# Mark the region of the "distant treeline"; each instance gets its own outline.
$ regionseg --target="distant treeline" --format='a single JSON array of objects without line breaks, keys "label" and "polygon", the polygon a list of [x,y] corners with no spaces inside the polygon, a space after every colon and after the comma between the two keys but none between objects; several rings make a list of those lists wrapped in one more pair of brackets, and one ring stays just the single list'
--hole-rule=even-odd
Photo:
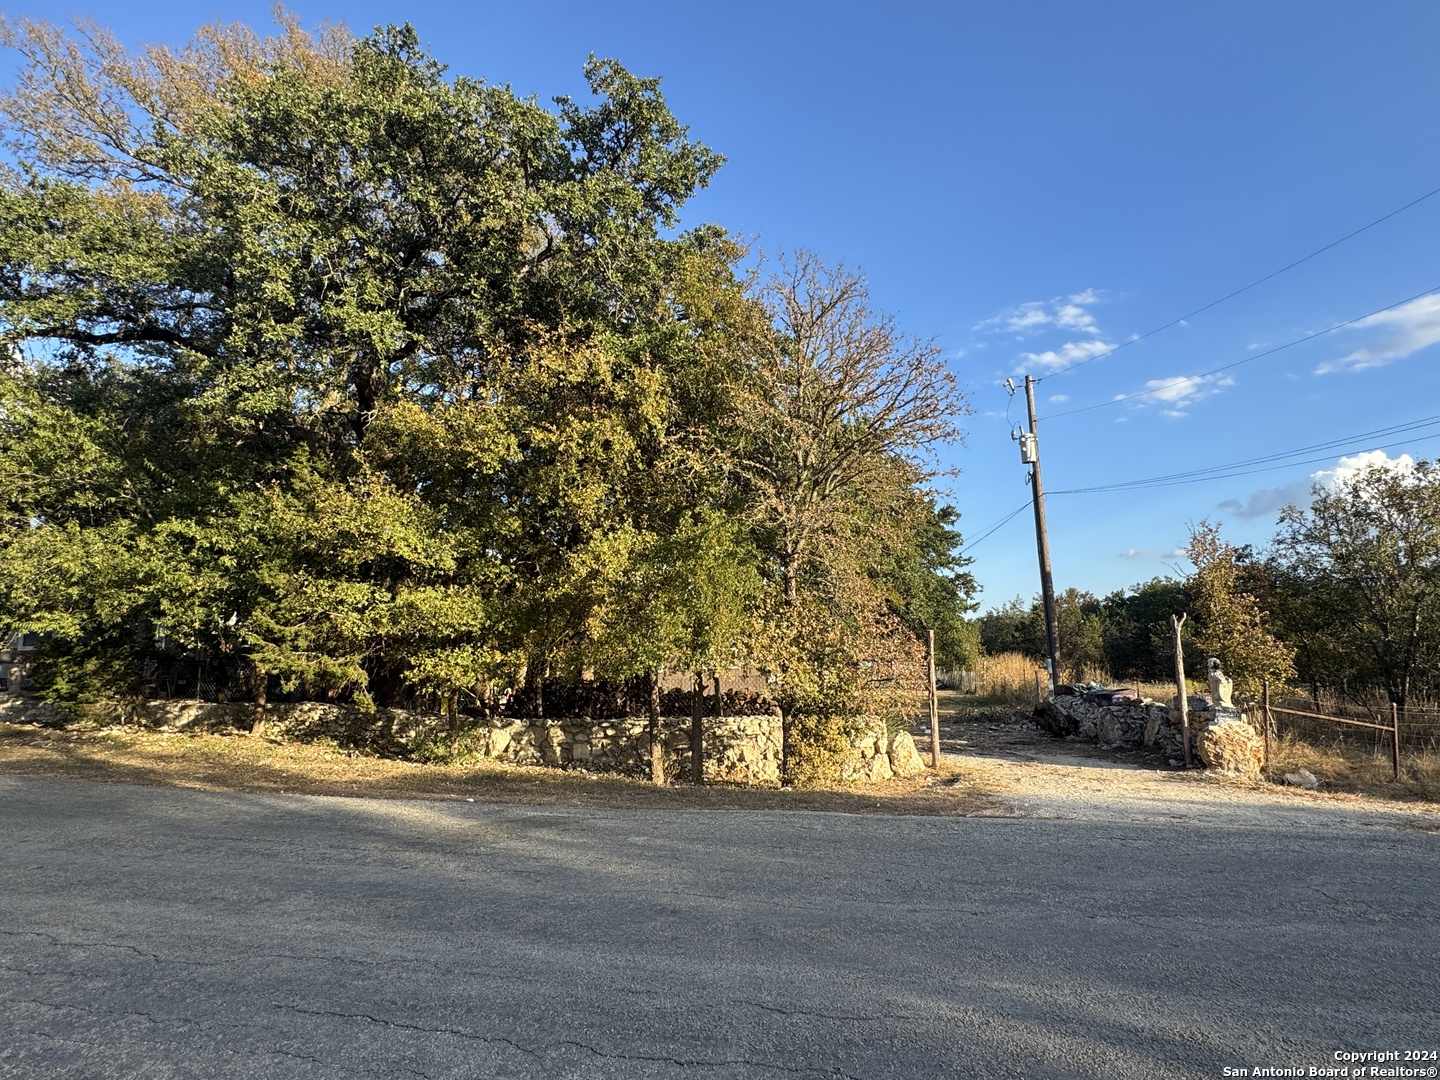
[{"label": "distant treeline", "polygon": [[[1218,529],[1204,521],[1194,530],[1188,552],[1197,569],[1188,579],[1157,579],[1102,597],[1070,588],[1057,596],[1062,662],[1070,678],[1106,675],[1125,680],[1166,681],[1175,677],[1171,614],[1189,613],[1182,632],[1188,676],[1203,679],[1205,658],[1216,654],[1252,693],[1264,676],[1317,696],[1326,694],[1358,701],[1388,700],[1400,705],[1440,699],[1440,471],[1433,463],[1404,461],[1370,466],[1332,485],[1316,487],[1307,506],[1291,506],[1280,514],[1277,533],[1264,549],[1234,548],[1220,541]],[[1039,599],[1027,605],[1018,599],[976,619],[985,652],[1019,651],[1038,658],[1044,655],[1044,621]]]}]

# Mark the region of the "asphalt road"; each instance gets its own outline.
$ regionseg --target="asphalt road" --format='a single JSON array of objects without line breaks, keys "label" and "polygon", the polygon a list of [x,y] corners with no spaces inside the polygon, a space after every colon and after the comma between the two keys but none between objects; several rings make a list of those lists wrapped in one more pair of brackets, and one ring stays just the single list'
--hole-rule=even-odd
[{"label": "asphalt road", "polygon": [[0,1075],[99,1077],[938,1077],[1218,1077],[1233,1068],[1335,1066],[1335,1050],[1440,1050],[1440,835],[1317,813],[1313,825],[1270,828],[1004,819],[923,819],[804,813],[604,811],[207,793],[0,776]]}]

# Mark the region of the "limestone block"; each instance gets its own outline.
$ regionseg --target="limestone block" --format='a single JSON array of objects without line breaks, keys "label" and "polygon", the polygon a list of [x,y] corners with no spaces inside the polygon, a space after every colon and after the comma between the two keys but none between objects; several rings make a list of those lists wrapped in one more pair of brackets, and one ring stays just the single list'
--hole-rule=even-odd
[{"label": "limestone block", "polygon": [[1159,731],[1162,720],[1161,716],[1152,713],[1145,725],[1142,742],[1145,747],[1151,747],[1155,744]]},{"label": "limestone block", "polygon": [[906,778],[918,775],[925,771],[926,766],[915,745],[913,739],[908,732],[901,731],[895,734],[890,743],[889,759],[890,765],[895,775]]},{"label": "limestone block", "polygon": [[[1093,719],[1095,740],[1103,747],[1118,745],[1122,740],[1122,732],[1119,718],[1114,714],[1114,710],[1106,709]],[[1081,732],[1084,733],[1084,725]]]},{"label": "limestone block", "polygon": [[868,771],[868,779],[873,782],[891,780],[894,774],[888,756],[881,754],[876,754],[869,760]]},{"label": "limestone block", "polygon": [[1259,776],[1265,754],[1263,740],[1247,722],[1227,719],[1204,726],[1196,740],[1196,747],[1201,761],[1211,768],[1252,778]]}]

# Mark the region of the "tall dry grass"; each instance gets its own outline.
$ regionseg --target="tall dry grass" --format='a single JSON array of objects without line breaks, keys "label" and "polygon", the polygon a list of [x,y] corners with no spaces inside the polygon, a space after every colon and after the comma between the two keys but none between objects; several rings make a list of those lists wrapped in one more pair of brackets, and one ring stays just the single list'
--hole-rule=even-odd
[{"label": "tall dry grass", "polygon": [[1024,654],[1016,652],[1009,652],[981,658],[976,683],[976,696],[988,702],[1012,705],[1036,704],[1047,686],[1047,677],[1043,666]]},{"label": "tall dry grass", "polygon": [[1388,747],[1382,752],[1367,751],[1350,742],[1337,740],[1328,743],[1315,740],[1305,741],[1293,733],[1287,733],[1275,740],[1266,772],[1271,780],[1281,781],[1286,774],[1306,769],[1324,783],[1324,790],[1359,793],[1394,798],[1411,798],[1440,802],[1440,754],[1432,752],[1418,753],[1402,751],[1400,781],[1394,781],[1392,759]]}]

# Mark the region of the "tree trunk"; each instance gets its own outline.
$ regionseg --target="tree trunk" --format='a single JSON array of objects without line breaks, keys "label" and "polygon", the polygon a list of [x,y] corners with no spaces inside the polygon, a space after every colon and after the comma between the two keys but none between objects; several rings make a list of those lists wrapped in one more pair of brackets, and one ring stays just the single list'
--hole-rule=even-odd
[{"label": "tree trunk", "polygon": [[659,672],[651,672],[649,676],[648,724],[650,744],[651,781],[658,786],[665,786],[664,749],[660,726],[660,705]]},{"label": "tree trunk", "polygon": [[266,710],[268,674],[251,660],[249,674],[252,708],[251,735],[264,736],[267,724]]},{"label": "tree trunk", "polygon": [[694,691],[692,695],[692,709],[690,737],[691,780],[696,785],[704,785],[704,758],[703,727],[705,687],[705,680],[703,672],[697,670],[694,674]]},{"label": "tree trunk", "polygon": [[457,754],[460,729],[458,714],[458,701],[459,695],[458,691],[453,691],[447,696],[446,707],[450,741],[450,752],[452,757]]}]

